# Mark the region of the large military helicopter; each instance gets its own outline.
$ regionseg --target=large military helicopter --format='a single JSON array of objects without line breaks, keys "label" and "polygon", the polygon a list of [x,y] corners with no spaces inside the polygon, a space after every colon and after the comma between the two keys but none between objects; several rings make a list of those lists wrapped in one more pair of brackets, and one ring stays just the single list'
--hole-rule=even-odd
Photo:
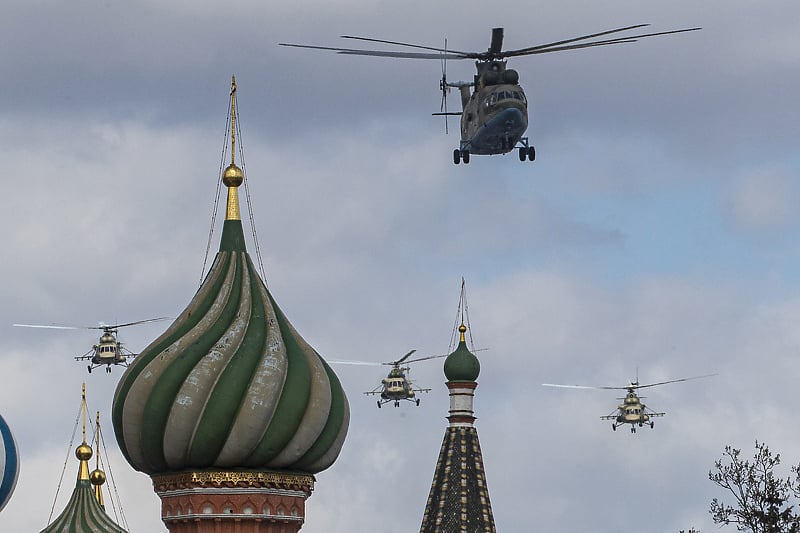
[{"label": "large military helicopter", "polygon": [[636,381],[630,382],[624,386],[598,386],[566,385],[545,383],[543,386],[563,388],[584,389],[626,390],[627,392],[624,398],[617,398],[622,401],[615,410],[608,415],[601,416],[601,420],[612,420],[612,427],[614,431],[619,427],[625,424],[631,424],[631,433],[635,433],[637,428],[648,424],[651,429],[655,426],[652,418],[665,416],[665,412],[655,412],[640,401],[646,397],[636,394],[639,389],[709,377],[716,374],[705,375],[671,380],[648,384],[640,384],[637,377]]},{"label": "large military helicopter", "polygon": [[[637,24],[568,39],[512,50],[503,50],[503,28],[493,28],[489,49],[484,52],[467,52],[448,49],[446,39],[444,48],[433,47],[394,41],[345,35],[341,38],[426,50],[430,52],[413,52],[358,49],[285,43],[278,43],[284,46],[335,51],[340,54],[419,59],[439,59],[442,63],[442,77],[439,84],[442,95],[441,111],[433,115],[461,115],[461,139],[458,148],[453,151],[453,163],[469,163],[471,155],[486,155],[505,154],[517,148],[520,161],[535,160],[535,149],[524,135],[528,126],[528,101],[520,84],[518,71],[507,68],[505,58],[634,42],[641,38],[694,31],[702,28],[691,28],[607,38],[602,37],[612,34],[643,28],[650,24]],[[452,82],[447,81],[446,64],[447,59],[474,59],[477,71],[471,82],[464,81]],[[447,95],[451,88],[458,88],[460,92],[462,112],[447,112]]]},{"label": "large military helicopter", "polygon": [[103,330],[98,343],[93,345],[91,349],[81,356],[76,356],[74,360],[79,361],[89,360],[90,364],[86,366],[89,373],[96,368],[105,365],[107,373],[111,373],[111,365],[127,366],[127,360],[138,355],[125,348],[117,338],[119,328],[157,321],[166,320],[166,317],[157,318],[112,325],[86,326],[46,325],[30,324],[15,324],[13,326],[52,329],[66,329],[73,330],[78,329]]},{"label": "large military helicopter", "polygon": [[429,392],[431,388],[416,388],[408,376],[411,363],[437,358],[446,357],[446,355],[439,355],[429,356],[413,359],[408,358],[417,351],[412,349],[402,357],[395,361],[381,363],[361,361],[329,361],[327,362],[338,364],[367,365],[375,366],[384,365],[392,367],[387,375],[375,389],[363,393],[367,395],[381,395],[377,403],[378,408],[387,403],[394,402],[394,407],[399,407],[401,400],[409,401],[418,406],[421,400],[415,394],[423,392]]}]

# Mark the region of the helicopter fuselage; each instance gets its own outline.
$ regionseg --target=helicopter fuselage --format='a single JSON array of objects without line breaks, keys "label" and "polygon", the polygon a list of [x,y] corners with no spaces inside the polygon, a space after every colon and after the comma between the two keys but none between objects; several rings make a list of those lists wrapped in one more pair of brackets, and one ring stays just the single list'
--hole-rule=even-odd
[{"label": "helicopter fuselage", "polygon": [[520,84],[499,84],[482,88],[473,92],[464,106],[461,119],[461,137],[460,150],[468,150],[471,154],[482,155],[504,154],[513,150],[521,140],[528,126],[527,100]]},{"label": "helicopter fuselage", "polygon": [[629,390],[622,403],[618,405],[617,413],[600,417],[605,420],[613,420],[612,425],[612,429],[616,430],[616,428],[624,424],[631,424],[631,433],[635,433],[636,426],[641,427],[648,424],[652,429],[655,423],[650,419],[654,417],[664,416],[665,413],[661,413],[655,412],[649,409],[642,403],[640,398],[633,390]]}]

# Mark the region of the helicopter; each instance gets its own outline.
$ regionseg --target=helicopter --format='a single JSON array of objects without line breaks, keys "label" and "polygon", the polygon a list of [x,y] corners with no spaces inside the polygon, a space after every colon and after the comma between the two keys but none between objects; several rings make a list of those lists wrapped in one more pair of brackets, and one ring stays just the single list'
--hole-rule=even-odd
[{"label": "helicopter", "polygon": [[[505,154],[517,149],[520,161],[535,161],[535,149],[525,134],[528,127],[528,100],[519,81],[519,74],[516,70],[508,68],[506,58],[634,42],[641,38],[701,30],[699,27],[607,38],[604,36],[644,28],[650,24],[637,24],[563,40],[512,50],[502,50],[504,28],[493,28],[489,48],[484,52],[467,52],[449,49],[446,40],[443,48],[387,40],[345,35],[340,38],[425,50],[428,52],[385,51],[285,43],[278,43],[282,46],[333,51],[340,54],[419,59],[440,59],[442,66],[442,76],[438,84],[442,94],[440,112],[432,114],[445,116],[445,128],[447,132],[447,115],[461,116],[461,139],[458,147],[453,152],[453,162],[469,164],[471,155],[492,155]],[[447,80],[446,63],[448,59],[454,60],[475,59],[476,73],[471,81],[451,82]],[[453,87],[459,89],[462,108],[460,112],[447,112],[447,95]]]},{"label": "helicopter", "polygon": [[13,324],[14,326],[23,327],[54,329],[79,329],[102,330],[98,343],[93,345],[91,349],[81,356],[73,357],[77,361],[89,360],[90,364],[86,366],[89,373],[94,369],[104,365],[107,373],[111,373],[112,365],[128,366],[127,360],[138,355],[123,347],[122,343],[116,337],[119,328],[157,321],[166,320],[168,317],[161,317],[131,322],[111,325],[87,326],[38,325],[34,324]]},{"label": "helicopter", "polygon": [[396,361],[379,363],[360,361],[329,361],[330,363],[360,365],[386,365],[392,367],[386,377],[381,380],[381,384],[371,391],[364,392],[365,395],[381,395],[377,403],[378,408],[387,403],[394,402],[394,407],[399,407],[401,400],[410,401],[419,407],[420,399],[416,397],[416,393],[430,392],[431,388],[416,388],[406,374],[410,371],[410,366],[400,366],[420,361],[437,358],[446,357],[446,355],[440,355],[428,356],[415,359],[407,359],[417,351],[413,349]]},{"label": "helicopter", "polygon": [[631,433],[636,433],[636,428],[649,425],[652,430],[654,426],[653,418],[665,416],[666,412],[657,412],[647,407],[641,400],[646,397],[636,394],[639,389],[686,381],[714,376],[715,374],[706,375],[676,379],[648,384],[640,384],[637,377],[636,381],[630,382],[625,386],[597,386],[567,385],[544,383],[543,386],[563,388],[588,389],[621,390],[627,391],[624,398],[617,398],[622,401],[613,412],[607,415],[601,416],[601,420],[612,420],[612,431],[625,424],[631,424]]}]

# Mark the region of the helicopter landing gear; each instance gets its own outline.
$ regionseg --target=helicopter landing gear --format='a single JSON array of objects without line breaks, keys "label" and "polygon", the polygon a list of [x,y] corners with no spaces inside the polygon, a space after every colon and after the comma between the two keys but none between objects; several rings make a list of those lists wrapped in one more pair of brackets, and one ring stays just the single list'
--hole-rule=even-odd
[{"label": "helicopter landing gear", "polygon": [[399,401],[395,401],[394,404],[394,405],[396,408],[399,407]]},{"label": "helicopter landing gear", "polygon": [[111,373],[111,368],[112,367],[108,366],[106,368],[106,373]]},{"label": "helicopter landing gear", "polygon": [[420,399],[416,399],[415,402],[416,406],[419,406],[420,404]]},{"label": "helicopter landing gear", "polygon": [[381,408],[382,406],[381,402],[379,401],[377,401],[377,404],[378,408]]},{"label": "helicopter landing gear", "polygon": [[631,433],[636,433],[636,429],[635,426],[632,426],[631,429]]},{"label": "helicopter landing gear", "polygon": [[654,427],[654,422],[650,422],[650,426],[652,430]]},{"label": "helicopter landing gear", "polygon": [[612,430],[615,431],[616,431],[617,427],[613,422],[612,424]]},{"label": "helicopter landing gear", "polygon": [[453,153],[453,158],[454,164],[459,164],[463,160],[464,164],[468,164],[470,160],[470,154],[469,150],[463,150],[455,149]]},{"label": "helicopter landing gear", "polygon": [[530,162],[535,160],[535,149],[532,145],[527,147],[523,146],[518,149],[519,160],[524,162],[527,158]]},{"label": "helicopter landing gear", "polygon": [[88,374],[89,372],[91,375],[92,369],[91,365],[87,365]]}]

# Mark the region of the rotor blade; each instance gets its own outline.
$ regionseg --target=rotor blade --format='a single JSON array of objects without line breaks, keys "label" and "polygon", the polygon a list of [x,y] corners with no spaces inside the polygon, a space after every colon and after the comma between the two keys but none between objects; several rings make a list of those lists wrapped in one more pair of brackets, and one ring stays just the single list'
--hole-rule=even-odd
[{"label": "rotor blade", "polygon": [[641,38],[695,31],[703,29],[699,27],[634,35],[572,45],[562,46],[574,41],[615,32],[648,25],[640,25],[617,30],[613,30],[591,36],[564,41],[504,52],[502,55],[508,57],[543,53],[607,45],[628,43],[635,42]]},{"label": "rotor blade", "polygon": [[369,366],[381,366],[385,363],[376,362],[372,362],[352,360],[327,360],[326,358],[326,362],[330,364],[358,365]]},{"label": "rotor blade", "polygon": [[[294,44],[290,43],[278,43],[282,46],[333,51],[341,54],[350,55],[358,55],[375,56],[399,58],[424,59],[442,59],[442,53],[425,53],[399,52],[364,50],[322,46]],[[466,55],[460,55],[456,53],[449,53],[444,56],[448,59],[466,59],[470,57]]]},{"label": "rotor blade", "polygon": [[25,324],[13,324],[13,326],[22,327],[36,328],[53,329],[66,329],[70,330],[83,329],[87,329],[82,327],[76,326],[47,325]]},{"label": "rotor blade", "polygon": [[450,354],[440,354],[438,355],[429,356],[413,359],[411,359],[404,362],[406,363],[410,363],[422,361],[432,359],[446,357]]},{"label": "rotor blade", "polygon": [[470,53],[453,50],[448,50],[446,45],[444,49],[440,48],[400,42],[355,36],[343,35],[340,38],[387,44],[398,46],[402,46],[440,52],[451,52],[463,56],[468,56]]},{"label": "rotor blade", "polygon": [[499,57],[501,53],[503,41],[503,28],[492,28],[492,35],[490,45],[488,52],[491,56]]},{"label": "rotor blade", "polygon": [[516,53],[514,52],[503,53],[504,57],[515,57],[529,55],[533,55],[559,51],[573,50],[601,46],[636,42],[636,40],[609,40],[601,42],[568,45],[560,47],[537,50]]},{"label": "rotor blade", "polygon": [[403,362],[411,355],[416,352],[416,349],[413,349],[403,356],[403,357],[396,361],[388,364],[397,365],[398,365]]},{"label": "rotor blade", "polygon": [[114,329],[151,322],[166,320],[169,318],[167,317],[161,317],[157,318],[148,319],[126,323],[120,324],[110,325],[96,326],[88,329],[102,329],[100,330],[109,329]]},{"label": "rotor blade", "polygon": [[582,36],[568,39],[534,46],[516,50],[506,51],[503,55],[507,55],[518,52],[529,52],[540,49],[564,45],[582,40],[590,39],[601,36],[648,26],[650,24],[640,24],[636,25],[619,28]]},{"label": "rotor blade", "polygon": [[671,380],[655,383],[642,385],[637,385],[631,387],[633,388],[645,388],[650,387],[672,383],[683,382],[687,381],[715,376],[717,375],[715,372],[714,374],[710,374],[698,376],[677,379]]},{"label": "rotor blade", "polygon": [[626,387],[596,386],[572,385],[558,384],[543,383],[542,386],[561,388],[586,389],[592,389],[615,390],[625,390],[628,388]]}]

